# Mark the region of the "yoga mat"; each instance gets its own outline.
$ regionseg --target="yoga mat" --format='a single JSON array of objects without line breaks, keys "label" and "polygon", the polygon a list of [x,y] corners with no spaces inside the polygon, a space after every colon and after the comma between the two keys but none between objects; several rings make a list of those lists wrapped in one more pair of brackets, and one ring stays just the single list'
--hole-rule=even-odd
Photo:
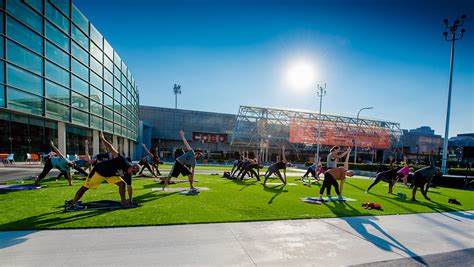
[{"label": "yoga mat", "polygon": [[[100,200],[102,201],[84,202],[80,202],[76,203],[77,208],[69,209],[67,209],[68,204],[65,204],[65,211],[72,212],[80,211],[101,210],[111,210],[122,209],[121,203],[120,201],[110,200]],[[138,207],[138,203],[135,201],[133,201],[133,206],[132,208]],[[127,206],[126,208],[130,208],[131,207]],[[128,204],[128,200],[127,203]]]},{"label": "yoga mat", "polygon": [[[337,197],[333,197],[329,198],[327,197],[323,197],[323,200],[326,202],[332,202],[343,201],[354,202],[358,200],[344,197],[343,198],[342,200],[337,199],[339,198]],[[319,197],[309,197],[305,199],[315,200],[319,200]]]},{"label": "yoga mat", "polygon": [[[169,184],[185,183],[190,181],[188,180],[172,180],[174,179],[170,180]],[[158,179],[154,179],[154,181],[158,183],[162,183],[162,180]],[[199,180],[193,180],[193,182],[199,182]]]},{"label": "yoga mat", "polygon": [[[283,183],[268,183],[267,181],[266,185],[284,185]],[[295,186],[298,184],[292,183],[287,183],[286,185],[289,186]]]},{"label": "yoga mat", "polygon": [[[188,188],[176,188],[168,187],[164,189],[164,192],[174,192],[187,191],[190,189]],[[195,188],[199,191],[210,191],[210,189],[206,187],[197,187],[199,188]],[[152,191],[155,192],[163,192],[162,188],[152,188]]]},{"label": "yoga mat", "polygon": [[0,185],[0,190],[33,190],[40,189],[45,186],[26,185]]},{"label": "yoga mat", "polygon": [[306,203],[315,204],[320,204],[318,205],[322,204],[322,202],[318,200],[315,200],[307,198],[300,198],[300,200]]}]

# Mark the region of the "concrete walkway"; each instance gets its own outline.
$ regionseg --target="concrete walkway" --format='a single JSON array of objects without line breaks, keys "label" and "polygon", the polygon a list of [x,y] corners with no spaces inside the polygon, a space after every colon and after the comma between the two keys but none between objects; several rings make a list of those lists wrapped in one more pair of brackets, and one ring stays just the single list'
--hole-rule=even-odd
[{"label": "concrete walkway", "polygon": [[[375,263],[369,266],[378,266],[377,262],[388,261],[396,266],[411,264],[416,266],[428,264],[424,259],[434,259],[429,255],[463,250],[462,255],[468,255],[467,259],[456,259],[460,265],[470,265],[473,261],[473,250],[465,250],[474,247],[474,212],[453,212],[451,213],[438,213],[372,217],[360,217],[329,219],[210,224],[77,230],[27,231],[0,232],[0,266],[16,265],[29,266],[87,266],[91,265],[112,266],[230,266],[340,266]],[[436,259],[441,259],[451,254],[443,254]],[[442,266],[442,260],[437,261]]]}]

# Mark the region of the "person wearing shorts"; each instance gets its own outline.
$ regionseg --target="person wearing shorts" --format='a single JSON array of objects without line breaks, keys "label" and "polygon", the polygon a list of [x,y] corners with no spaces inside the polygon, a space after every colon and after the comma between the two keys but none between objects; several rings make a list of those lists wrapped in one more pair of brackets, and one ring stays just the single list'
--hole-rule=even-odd
[{"label": "person wearing shorts", "polygon": [[171,170],[168,175],[164,180],[162,188],[164,189],[167,186],[173,176],[176,178],[180,175],[187,176],[190,186],[190,191],[196,190],[193,185],[194,173],[196,162],[202,155],[200,152],[194,152],[194,151],[189,144],[186,139],[183,131],[181,130],[179,133],[182,140],[185,146],[186,152],[177,158],[176,159]]},{"label": "person wearing shorts", "polygon": [[[117,185],[119,188],[122,208],[126,206],[125,193],[126,184],[121,177],[134,174],[139,171],[139,166],[135,164],[131,164],[122,156],[118,152],[113,146],[112,144],[107,141],[101,131],[100,137],[106,146],[112,152],[112,159],[100,162],[96,164],[85,181],[82,187],[77,191],[73,200],[69,201],[69,208],[73,208],[75,205],[89,189],[97,189],[104,180],[111,185]],[[130,194],[130,200],[129,205],[132,206],[132,198]]]}]

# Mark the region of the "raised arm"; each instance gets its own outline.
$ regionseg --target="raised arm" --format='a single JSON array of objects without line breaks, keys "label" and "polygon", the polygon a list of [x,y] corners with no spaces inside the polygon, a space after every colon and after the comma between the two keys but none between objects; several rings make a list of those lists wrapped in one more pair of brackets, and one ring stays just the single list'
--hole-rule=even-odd
[{"label": "raised arm", "polygon": [[119,156],[119,155],[118,151],[114,148],[112,144],[106,140],[104,136],[102,130],[100,133],[100,138],[104,143],[108,150],[112,153],[112,157],[115,158]]},{"label": "raised arm", "polygon": [[65,158],[64,156],[54,144],[53,141],[50,141],[50,144],[53,150],[57,155],[57,156],[61,158]]},{"label": "raised arm", "polygon": [[339,155],[335,155],[335,157],[340,158],[344,157],[345,156],[349,153],[350,153],[351,149],[352,148],[348,148],[346,151]]},{"label": "raised arm", "polygon": [[89,142],[86,138],[85,143],[85,152],[86,160],[90,161],[89,160],[91,159],[89,153]]},{"label": "raised arm", "polygon": [[147,148],[145,144],[142,144],[142,146],[149,157],[153,158],[154,156]]},{"label": "raised arm", "polygon": [[286,157],[285,156],[285,146],[282,146],[282,161],[286,163],[287,161]]},{"label": "raised arm", "polygon": [[349,161],[350,153],[352,149],[350,146],[346,151],[345,154],[347,155],[344,163],[344,168],[346,171],[349,170]]},{"label": "raised arm", "polygon": [[185,137],[185,135],[183,131],[184,130],[180,130],[180,132],[179,133],[182,140],[187,150],[188,151],[192,150],[191,146],[190,146]]}]

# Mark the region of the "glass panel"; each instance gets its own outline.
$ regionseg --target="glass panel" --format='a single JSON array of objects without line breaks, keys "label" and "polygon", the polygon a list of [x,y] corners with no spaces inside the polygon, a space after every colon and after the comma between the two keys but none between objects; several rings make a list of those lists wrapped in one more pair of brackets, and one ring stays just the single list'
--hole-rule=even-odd
[{"label": "glass panel", "polygon": [[121,135],[122,131],[122,129],[119,125],[115,124],[114,125],[114,133]]},{"label": "glass panel", "polygon": [[[42,76],[43,70],[43,61],[41,57],[9,40],[7,42],[8,53],[7,58],[10,62],[12,62],[24,68],[34,72]],[[3,37],[2,39],[1,41],[3,41]]]},{"label": "glass panel", "polygon": [[8,88],[8,105],[9,109],[15,110],[37,115],[43,115],[43,98],[11,88]]},{"label": "glass panel", "polygon": [[90,88],[90,99],[96,101],[100,103],[102,103],[102,95],[103,93],[99,90],[92,86]]},{"label": "glass panel", "polygon": [[69,69],[69,62],[70,58],[68,54],[64,53],[63,51],[52,44],[50,42],[46,41],[46,57],[52,61],[60,65],[66,69]]},{"label": "glass panel", "polygon": [[89,81],[89,72],[88,68],[83,65],[74,59],[72,61],[72,72],[80,77],[86,81]]},{"label": "glass panel", "polygon": [[113,97],[113,87],[109,84],[106,82],[104,82],[104,92],[108,94],[109,96]]},{"label": "glass panel", "polygon": [[88,50],[89,46],[89,40],[87,36],[80,30],[75,26],[73,24],[72,29],[72,36],[73,40],[79,43],[84,49]]},{"label": "glass panel", "polygon": [[93,85],[101,90],[102,90],[102,79],[97,75],[93,72],[90,72],[90,81],[91,85]]},{"label": "glass panel", "polygon": [[72,92],[71,101],[71,106],[88,112],[89,110],[89,99],[86,97],[76,93]]},{"label": "glass panel", "polygon": [[111,72],[110,72],[106,69],[104,69],[104,79],[110,83],[111,84],[113,84],[113,76]]},{"label": "glass panel", "polygon": [[121,59],[118,54],[114,51],[114,56],[113,60],[115,65],[117,66],[121,66]]},{"label": "glass panel", "polygon": [[46,62],[46,77],[69,88],[70,77],[69,72],[68,72],[57,66],[49,62]]},{"label": "glass panel", "polygon": [[93,43],[91,43],[90,50],[91,55],[95,57],[101,64],[102,62],[103,54],[101,50],[100,50],[98,46],[97,46]]},{"label": "glass panel", "polygon": [[70,109],[70,108],[64,105],[54,102],[55,101],[46,100],[46,115],[47,117],[65,121],[69,121]]},{"label": "glass panel", "polygon": [[107,108],[104,108],[104,118],[108,119],[112,121],[113,119],[113,111]]},{"label": "glass panel", "polygon": [[42,38],[38,35],[32,31],[10,17],[7,17],[7,33],[9,37],[40,54],[42,54]]},{"label": "glass panel", "polygon": [[[49,19],[64,31],[68,34],[70,29],[70,24],[68,19],[57,10],[54,6],[49,3],[49,1],[45,1],[46,5],[46,17]],[[68,12],[64,14],[69,14],[69,12]]]},{"label": "glass panel", "polygon": [[111,97],[105,94],[104,97],[104,106],[109,108],[113,108],[113,101]]},{"label": "glass panel", "polygon": [[68,89],[48,81],[46,81],[46,97],[49,99],[53,100],[69,105],[70,103],[70,92]]},{"label": "glass panel", "polygon": [[[0,85],[0,107],[5,107],[5,87],[4,85]],[[2,68],[3,70],[3,67]]]},{"label": "glass panel", "polygon": [[80,79],[74,76],[72,76],[72,88],[73,90],[82,94],[86,96],[89,96],[89,84]]},{"label": "glass panel", "polygon": [[102,65],[96,60],[92,57],[90,57],[90,69],[94,71],[95,71],[95,73],[101,76],[102,76]]},{"label": "glass panel", "polygon": [[102,36],[92,24],[90,26],[90,37],[95,43],[96,44],[101,48],[103,47],[103,38]]},{"label": "glass panel", "polygon": [[8,12],[13,15],[32,28],[40,33],[44,32],[43,31],[42,28],[42,18],[28,6],[23,3],[23,1],[13,0],[8,0],[7,5]]},{"label": "glass panel", "polygon": [[43,0],[22,0],[25,1],[27,3],[37,11],[42,14],[43,8]]},{"label": "glass panel", "polygon": [[106,120],[104,120],[104,130],[108,132],[113,132],[113,123]]},{"label": "glass panel", "polygon": [[[3,35],[4,31],[4,13],[2,12],[0,12],[0,33],[2,33]],[[0,56],[3,57],[3,54]]]},{"label": "glass panel", "polygon": [[62,32],[50,23],[46,21],[46,37],[53,41],[56,44],[63,49],[68,52],[70,51],[70,45],[69,38]]},{"label": "glass panel", "polygon": [[70,4],[71,6],[70,0],[48,0],[50,1],[63,13],[68,17],[71,15],[69,15],[70,11]]},{"label": "glass panel", "polygon": [[89,30],[89,22],[85,16],[73,5],[72,6],[72,14],[73,22],[87,34],[88,34]]},{"label": "glass panel", "polygon": [[114,53],[113,49],[107,41],[108,40],[104,40],[104,51],[106,55],[110,58],[113,58],[113,53]]},{"label": "glass panel", "polygon": [[[4,68],[5,63],[4,61],[0,61],[0,83],[5,83]],[[3,89],[0,89],[1,92],[3,92]]]},{"label": "glass panel", "polygon": [[90,126],[96,129],[102,130],[103,124],[103,119],[95,116],[93,115],[91,115],[90,118],[90,124],[91,124]]},{"label": "glass panel", "polygon": [[88,66],[89,64],[89,57],[88,53],[75,43],[72,43],[72,54],[73,56],[84,64]]},{"label": "glass panel", "polygon": [[118,101],[120,101],[120,96],[121,96],[118,90],[114,90],[114,99]]},{"label": "glass panel", "polygon": [[121,116],[119,115],[120,114],[115,112],[114,115],[114,122],[119,123],[120,125],[121,121]]},{"label": "glass panel", "polygon": [[102,113],[103,106],[100,104],[96,102],[91,100],[90,103],[90,112],[93,113],[102,117],[103,115],[103,111]]},{"label": "glass panel", "polygon": [[104,58],[104,66],[111,72],[113,72],[113,64],[111,60],[106,56]]},{"label": "glass panel", "polygon": [[90,125],[89,124],[89,114],[75,109],[72,109],[72,119],[74,123],[86,126]]},{"label": "glass panel", "polygon": [[120,104],[116,101],[114,101],[114,107],[115,111],[120,113],[121,112],[121,108]]},{"label": "glass panel", "polygon": [[39,95],[43,95],[43,87],[42,78],[26,71],[8,64],[7,67],[7,74],[8,84],[30,92],[35,93]]},{"label": "glass panel", "polygon": [[[114,66],[114,75],[117,79],[118,82],[120,78],[121,77],[121,73],[120,69],[116,66]],[[113,85],[119,85],[117,84],[119,83],[115,84]]]}]

